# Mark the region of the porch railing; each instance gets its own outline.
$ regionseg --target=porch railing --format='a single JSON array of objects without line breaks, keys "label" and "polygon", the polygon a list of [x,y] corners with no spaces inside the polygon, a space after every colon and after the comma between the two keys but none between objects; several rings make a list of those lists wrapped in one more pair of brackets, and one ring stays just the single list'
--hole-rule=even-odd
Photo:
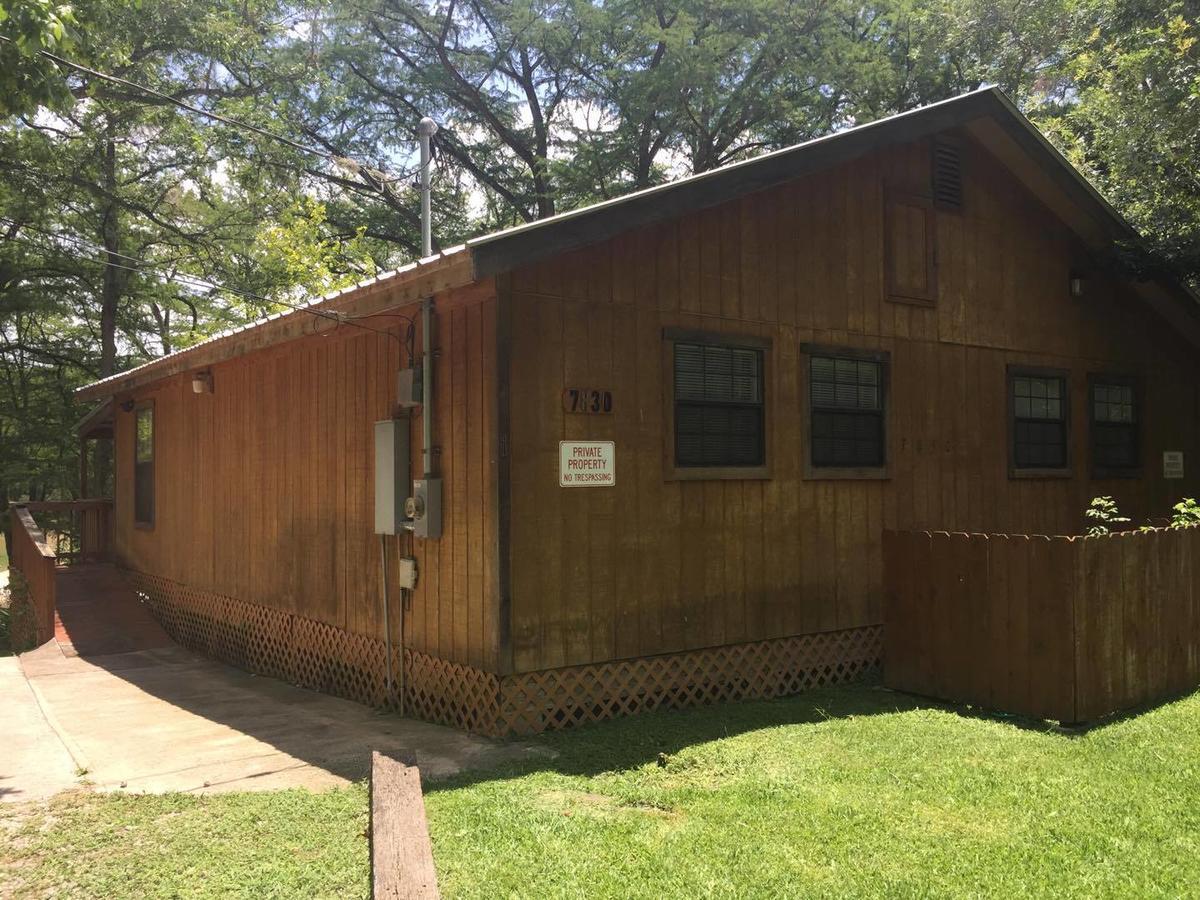
[{"label": "porch railing", "polygon": [[[14,594],[13,631],[11,638],[15,647],[21,648],[32,640],[38,646],[54,636],[56,597],[56,556],[28,510],[22,507],[13,507],[11,514],[11,550],[10,567],[15,576],[9,584]],[[31,613],[32,621],[26,618]]]},{"label": "porch railing", "polygon": [[54,551],[59,565],[99,561],[108,557],[111,543],[111,501],[106,499],[90,499],[70,501],[29,501],[17,505],[34,514],[39,527],[49,545]]},{"label": "porch railing", "polygon": [[14,650],[41,644],[53,637],[55,629],[56,597],[56,570],[59,565],[105,559],[109,553],[111,537],[111,502],[106,500],[85,500],[81,501],[39,501],[12,505],[10,512],[10,587],[13,597],[10,625],[10,637]]}]

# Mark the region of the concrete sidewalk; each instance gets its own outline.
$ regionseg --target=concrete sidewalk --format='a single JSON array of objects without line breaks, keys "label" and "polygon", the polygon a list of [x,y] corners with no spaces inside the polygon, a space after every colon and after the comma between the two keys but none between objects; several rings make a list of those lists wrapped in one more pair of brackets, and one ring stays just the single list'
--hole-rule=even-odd
[{"label": "concrete sidewalk", "polygon": [[75,763],[45,716],[32,689],[24,676],[18,657],[0,657],[0,801],[17,802],[44,799],[60,791],[78,784]]},{"label": "concrete sidewalk", "polygon": [[[437,778],[470,768],[481,768],[534,752],[527,745],[497,742],[447,728],[377,712],[361,705],[250,674],[201,657],[176,646],[105,656],[67,656],[55,641],[20,657],[29,685],[5,683],[0,689],[0,705],[22,690],[36,694],[50,714],[50,720],[88,778],[100,790],[215,792],[300,787],[320,789],[366,776],[371,751],[414,750],[424,777]],[[16,774],[5,783],[23,784]]]}]

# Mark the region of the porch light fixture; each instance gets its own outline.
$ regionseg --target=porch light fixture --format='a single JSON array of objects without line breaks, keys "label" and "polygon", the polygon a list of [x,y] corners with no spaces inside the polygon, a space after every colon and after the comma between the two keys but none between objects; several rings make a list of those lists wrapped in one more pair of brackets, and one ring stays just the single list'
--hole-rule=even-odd
[{"label": "porch light fixture", "polygon": [[192,387],[193,393],[200,394],[209,393],[213,393],[213,381],[211,372],[205,371],[193,374],[192,379]]},{"label": "porch light fixture", "polygon": [[1069,289],[1071,297],[1079,298],[1084,295],[1086,282],[1081,274],[1072,272],[1070,276],[1069,281]]}]

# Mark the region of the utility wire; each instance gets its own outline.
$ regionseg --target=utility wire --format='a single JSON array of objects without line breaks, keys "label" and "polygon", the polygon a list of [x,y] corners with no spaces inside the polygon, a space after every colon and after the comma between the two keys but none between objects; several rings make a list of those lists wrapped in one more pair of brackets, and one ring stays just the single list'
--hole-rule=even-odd
[{"label": "utility wire", "polygon": [[[232,118],[188,103],[166,93],[119,76],[109,74],[72,61],[44,49],[39,49],[37,53],[57,64],[96,78],[126,87],[163,100],[179,108],[220,122],[229,126],[246,130],[281,143],[297,150],[323,158],[350,170],[366,169],[373,175],[378,174],[380,182],[386,186],[420,172],[423,166],[393,176],[371,169],[351,158],[313,147],[255,125]],[[10,37],[0,35],[0,41],[15,43]]]},{"label": "utility wire", "polygon": [[[414,325],[411,317],[398,313],[380,314],[406,319],[409,323],[409,336],[405,342],[390,331],[371,327],[357,320],[373,316],[351,316],[335,311],[316,308],[279,299],[272,299],[244,290],[222,286],[190,274],[166,271],[152,262],[121,254],[114,254],[139,264],[135,267],[92,256],[67,251],[69,255],[136,273],[152,272],[165,280],[196,290],[222,292],[269,305],[276,304],[334,322],[335,328],[345,324],[397,340],[407,349],[411,360],[413,353],[411,345],[411,335]],[[222,318],[242,328],[252,324],[230,316],[227,311],[218,307],[214,309]],[[6,240],[24,243],[42,250],[46,248],[17,236]],[[96,245],[91,245],[95,252],[105,253],[109,252]],[[69,240],[69,236],[55,236]],[[77,244],[85,243],[75,240]]]}]

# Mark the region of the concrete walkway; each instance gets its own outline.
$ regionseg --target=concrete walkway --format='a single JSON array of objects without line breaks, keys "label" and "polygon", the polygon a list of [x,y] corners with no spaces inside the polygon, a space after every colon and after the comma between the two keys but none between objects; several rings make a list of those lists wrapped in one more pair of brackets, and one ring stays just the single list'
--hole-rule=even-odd
[{"label": "concrete walkway", "polygon": [[31,688],[38,695],[79,768],[101,790],[213,792],[301,787],[320,789],[366,776],[371,751],[414,750],[424,777],[437,778],[468,768],[484,767],[531,751],[519,744],[503,744],[450,729],[372,710],[361,705],[253,675],[197,656],[177,647],[86,658],[65,656],[54,641],[20,658]]},{"label": "concrete walkway", "polygon": [[67,750],[44,715],[16,657],[0,657],[0,771],[0,802],[17,802],[43,799],[77,784],[75,765]]},{"label": "concrete walkway", "polygon": [[111,567],[86,567],[60,573],[57,638],[17,658],[0,658],[0,795],[9,800],[37,799],[78,783],[77,773],[100,790],[216,792],[300,787],[319,789],[366,777],[371,751],[414,751],[424,778],[434,779],[472,768],[482,768],[533,752],[527,745],[497,742],[443,727],[378,712],[358,704],[253,675],[193,654],[170,641]]}]

